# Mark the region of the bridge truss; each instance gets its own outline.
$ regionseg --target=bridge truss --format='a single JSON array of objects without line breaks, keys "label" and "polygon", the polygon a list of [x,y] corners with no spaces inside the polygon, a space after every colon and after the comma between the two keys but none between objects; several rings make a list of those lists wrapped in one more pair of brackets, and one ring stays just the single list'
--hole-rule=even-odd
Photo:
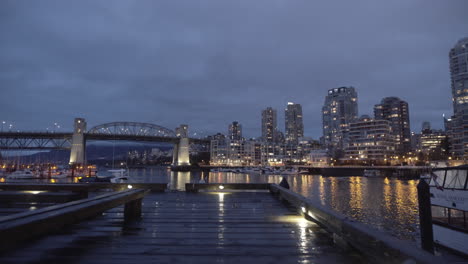
[{"label": "bridge truss", "polygon": [[[157,142],[178,143],[180,139],[176,136],[175,132],[167,128],[158,125],[146,123],[126,122],[114,122],[100,125],[92,128],[84,134],[85,140],[103,140],[107,141],[112,140],[138,141],[143,142]],[[71,145],[72,133],[28,132],[0,132],[0,150],[42,150],[65,149],[70,149]],[[196,144],[209,145],[209,140],[190,138],[190,144]]]},{"label": "bridge truss", "polygon": [[25,149],[32,150],[41,150],[64,149],[71,149],[71,141],[72,133],[44,133],[22,132],[8,132],[6,133],[0,133],[0,150],[21,150]]},{"label": "bridge truss", "polygon": [[156,137],[154,138],[161,137],[175,138],[176,136],[175,132],[167,128],[158,125],[146,123],[126,122],[112,122],[96,126],[87,131],[87,135],[110,135],[118,137],[121,136]]}]

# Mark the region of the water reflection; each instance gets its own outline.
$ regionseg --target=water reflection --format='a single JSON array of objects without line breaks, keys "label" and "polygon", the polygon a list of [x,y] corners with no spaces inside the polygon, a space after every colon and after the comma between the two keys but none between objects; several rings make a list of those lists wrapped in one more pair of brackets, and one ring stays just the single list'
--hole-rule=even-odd
[{"label": "water reflection", "polygon": [[[418,215],[416,181],[412,180],[400,180],[392,178],[340,177],[324,177],[317,175],[291,175],[287,178],[292,190],[335,210],[354,219],[385,231],[403,239],[415,239],[418,235]],[[180,190],[185,190],[185,183],[198,183],[202,177],[206,183],[280,183],[282,176],[277,175],[244,174],[228,172],[171,172],[167,167],[151,167],[142,169],[131,169],[130,174],[131,182],[170,183],[171,189]],[[220,196],[220,214],[223,214],[224,196]],[[23,182],[52,182],[52,180],[19,180]],[[55,183],[71,182],[71,179],[55,179]],[[5,182],[11,182],[7,178]]]}]

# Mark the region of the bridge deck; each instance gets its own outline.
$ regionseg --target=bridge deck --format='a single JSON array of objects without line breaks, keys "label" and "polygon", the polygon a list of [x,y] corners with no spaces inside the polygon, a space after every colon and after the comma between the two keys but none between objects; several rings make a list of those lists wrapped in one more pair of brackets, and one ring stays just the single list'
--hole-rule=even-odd
[{"label": "bridge deck", "polygon": [[115,208],[96,218],[62,230],[57,233],[34,241],[0,257],[0,263],[128,263],[240,263],[359,263],[363,260],[353,254],[345,253],[335,246],[330,235],[314,223],[306,221],[294,211],[284,205],[267,192],[197,193],[172,192],[168,193],[151,193],[143,199],[143,219],[127,224],[123,223],[123,207]]}]

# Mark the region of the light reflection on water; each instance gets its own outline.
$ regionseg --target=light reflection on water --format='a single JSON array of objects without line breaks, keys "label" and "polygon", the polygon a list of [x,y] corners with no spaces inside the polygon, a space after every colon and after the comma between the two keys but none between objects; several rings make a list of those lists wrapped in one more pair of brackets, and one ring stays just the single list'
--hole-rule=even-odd
[{"label": "light reflection on water", "polygon": [[[419,241],[418,209],[417,204],[417,180],[401,180],[390,178],[342,177],[324,177],[317,175],[288,175],[287,178],[292,190],[320,203],[356,220],[393,235],[399,238]],[[276,175],[245,174],[226,172],[212,172],[208,173],[196,172],[172,172],[164,167],[151,167],[142,169],[131,169],[130,174],[131,182],[149,182],[170,183],[170,189],[185,190],[185,183],[196,183],[203,177],[207,183],[280,183],[282,176]],[[56,183],[70,182],[70,179],[57,179]],[[40,180],[20,180],[23,182],[40,181]],[[42,182],[46,181],[50,184],[51,180],[42,180]],[[223,202],[220,196],[220,207]],[[7,183],[12,181],[6,178]]]}]

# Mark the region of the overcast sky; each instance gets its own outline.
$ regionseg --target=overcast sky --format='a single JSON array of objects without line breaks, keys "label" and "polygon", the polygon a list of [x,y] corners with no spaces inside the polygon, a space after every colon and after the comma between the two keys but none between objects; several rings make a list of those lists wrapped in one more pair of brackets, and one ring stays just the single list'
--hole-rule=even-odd
[{"label": "overcast sky", "polygon": [[468,0],[458,0],[327,1],[263,0],[233,1],[208,0],[144,1],[111,0],[107,1],[52,1],[0,0],[0,119],[13,124],[15,130],[45,130],[58,121],[62,131],[70,131],[75,117],[85,117],[89,127],[111,121],[134,121],[155,123],[172,129],[182,123],[187,123],[192,131],[226,132],[228,124],[235,120],[243,125],[245,137],[258,137],[261,133],[261,110],[269,106],[278,109],[278,127],[284,132],[284,109],[288,101],[302,104],[306,136],[321,137],[321,109],[328,89],[343,86],[354,86],[358,91],[359,114],[373,114],[373,106],[386,96],[397,96],[409,103],[412,131],[420,131],[422,121],[430,121],[435,128],[442,128],[442,114],[452,114],[448,51],[460,38],[468,36]]}]

